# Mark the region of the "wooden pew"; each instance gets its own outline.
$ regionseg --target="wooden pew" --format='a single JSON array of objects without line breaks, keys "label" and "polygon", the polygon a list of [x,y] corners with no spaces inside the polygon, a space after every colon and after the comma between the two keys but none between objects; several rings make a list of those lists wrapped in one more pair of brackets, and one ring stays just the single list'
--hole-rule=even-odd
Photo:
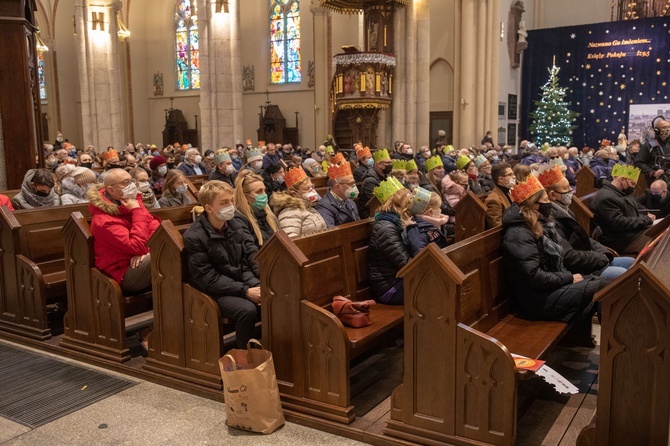
[{"label": "wooden pew", "polygon": [[322,177],[316,177],[310,178],[315,189],[324,188],[328,187],[327,186],[328,179],[327,175]]},{"label": "wooden pew", "polygon": [[[123,362],[130,359],[130,353],[126,341],[126,330],[138,328],[151,322],[151,315],[146,313],[151,310],[151,293],[134,296],[124,296],[118,283],[95,268],[95,257],[93,247],[93,239],[87,219],[80,213],[74,212],[63,227],[61,234],[64,240],[68,309],[64,319],[65,331],[59,346],[89,355],[117,362]],[[185,205],[151,210],[150,212],[163,220],[170,220],[177,225],[188,225],[191,220],[191,205]],[[139,315],[133,319],[126,318],[133,315]]]},{"label": "wooden pew", "polygon": [[516,369],[511,353],[538,359],[567,331],[569,325],[561,322],[529,321],[517,318],[510,313],[509,294],[503,268],[502,249],[502,228],[498,227],[441,250],[431,243],[398,273],[404,279],[405,293],[404,383],[394,391],[391,404],[391,418],[387,423],[385,434],[421,444],[429,443],[514,445],[516,432]]},{"label": "wooden pew", "polygon": [[454,211],[456,215],[455,222],[455,228],[454,241],[459,242],[477,234],[484,232],[486,225],[486,207],[478,196],[471,191],[468,191],[466,196],[461,199],[454,207]]},{"label": "wooden pew", "polygon": [[0,210],[0,330],[39,340],[45,340],[52,337],[52,331],[48,324],[47,305],[58,302],[64,303],[66,299],[64,252],[63,242],[59,235],[60,231],[72,212],[77,211],[88,215],[87,204],[78,204],[45,208],[18,210],[13,212],[3,206]]},{"label": "wooden pew", "polygon": [[596,194],[594,193],[586,196],[583,200],[574,196],[570,205],[569,208],[573,213],[576,220],[589,236],[591,235],[593,214],[589,207],[591,198]]},{"label": "wooden pew", "polygon": [[577,441],[578,446],[635,445],[667,445],[670,437],[670,362],[667,355],[670,350],[670,258],[670,231],[666,231],[662,236],[645,261],[638,264],[596,294],[595,299],[600,303],[602,314],[597,405],[597,412],[592,422],[582,430]]},{"label": "wooden pew", "polygon": [[197,193],[204,183],[208,181],[210,175],[194,175],[192,176],[188,176],[186,177],[189,182],[189,189],[195,197],[197,197]]},{"label": "wooden pew", "polygon": [[576,185],[576,189],[575,196],[581,198],[596,191],[595,184],[595,175],[591,169],[587,166],[583,166],[577,173],[575,177]]},{"label": "wooden pew", "polygon": [[329,311],[333,296],[339,295],[348,296],[353,300],[370,299],[367,264],[367,247],[372,224],[371,219],[339,226],[325,232],[291,240],[280,230],[264,245],[258,255],[261,277],[263,339],[265,347],[273,353],[279,389],[284,408],[341,423],[351,423],[355,417],[350,394],[350,361],[360,355],[402,323],[403,311],[402,306],[375,305],[371,307],[372,326],[356,329],[346,327]]},{"label": "wooden pew", "polygon": [[218,360],[223,354],[223,334],[233,329],[227,320],[222,318],[218,304],[208,296],[188,284],[187,270],[184,246],[181,232],[171,221],[163,221],[147,244],[152,251],[152,284],[154,324],[149,339],[149,350],[144,369],[176,380],[183,381],[219,390],[223,390]]}]

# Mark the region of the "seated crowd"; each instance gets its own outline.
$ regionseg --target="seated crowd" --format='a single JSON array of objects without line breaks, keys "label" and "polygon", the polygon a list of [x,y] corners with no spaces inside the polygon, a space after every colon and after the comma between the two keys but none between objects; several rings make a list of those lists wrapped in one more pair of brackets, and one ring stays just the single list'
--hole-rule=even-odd
[{"label": "seated crowd", "polygon": [[[26,209],[89,202],[96,266],[119,283],[124,293],[132,294],[147,290],[151,286],[150,255],[146,243],[161,222],[147,209],[199,204],[203,210],[183,236],[191,284],[217,301],[223,315],[235,322],[238,348],[251,338],[260,315],[260,271],[254,255],[280,229],[290,237],[305,236],[371,217],[371,230],[368,248],[369,282],[373,298],[382,304],[403,305],[403,284],[396,273],[432,241],[442,248],[453,242],[456,204],[471,192],[485,203],[487,228],[503,227],[503,253],[517,314],[532,319],[565,321],[593,314],[592,296],[633,264],[632,257],[649,242],[645,232],[655,219],[670,214],[670,204],[664,170],[643,160],[650,189],[636,199],[632,195],[641,171],[637,151],[625,149],[632,146],[647,154],[650,143],[611,148],[606,142],[593,156],[576,148],[547,147],[543,150],[524,140],[519,155],[488,141],[482,146],[458,150],[438,139],[433,150],[424,145],[415,156],[412,147],[399,140],[392,151],[380,149],[373,151],[359,143],[350,150],[335,151],[332,145],[322,145],[316,150],[271,143],[258,148],[237,146],[206,152],[204,160],[198,149],[176,143],[160,151],[155,146],[129,145],[120,153],[111,148],[99,155],[92,146],[81,152],[66,142],[45,150],[46,167],[27,171],[20,192],[11,199],[0,197],[9,209]],[[575,174],[586,165],[592,166],[600,188],[591,204],[599,230],[590,235],[580,226],[571,210]],[[189,177],[196,175],[208,177],[195,197],[189,191]],[[327,176],[327,190],[318,192],[312,179]],[[659,131],[656,144],[667,145],[669,135]]]}]

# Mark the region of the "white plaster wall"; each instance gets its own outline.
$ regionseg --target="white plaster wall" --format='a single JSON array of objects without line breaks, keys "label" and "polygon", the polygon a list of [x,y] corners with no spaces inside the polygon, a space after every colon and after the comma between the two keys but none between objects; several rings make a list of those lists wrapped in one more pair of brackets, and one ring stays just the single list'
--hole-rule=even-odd
[{"label": "white plaster wall", "polygon": [[430,1],[430,111],[452,111],[454,106],[453,102],[454,84],[454,44],[454,0]]},{"label": "white plaster wall", "polygon": [[[551,0],[534,0],[542,4],[540,21],[535,28],[549,28],[579,25],[597,23],[610,21],[611,15],[611,0],[563,0],[559,1]],[[527,11],[530,5],[526,5]]]},{"label": "white plaster wall", "polygon": [[[160,145],[162,141],[160,135],[152,134],[150,120],[149,98],[153,97],[153,73],[149,72],[147,56],[148,52],[148,44],[147,40],[148,30],[146,24],[149,11],[147,1],[132,1],[130,5],[130,12],[126,19],[126,2],[123,7],[125,24],[131,32],[131,38],[124,44],[130,52],[130,68],[132,75],[131,83],[132,89],[132,99],[134,134],[134,143],[155,144]],[[163,2],[167,6],[171,2]]]}]

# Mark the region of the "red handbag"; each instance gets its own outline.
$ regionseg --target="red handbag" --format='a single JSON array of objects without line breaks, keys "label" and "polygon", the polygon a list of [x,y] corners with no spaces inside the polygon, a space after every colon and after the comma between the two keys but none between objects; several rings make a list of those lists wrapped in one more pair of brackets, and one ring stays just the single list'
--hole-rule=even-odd
[{"label": "red handbag", "polygon": [[342,296],[335,296],[333,299],[332,306],[333,312],[340,320],[343,324],[355,328],[359,328],[371,325],[372,323],[369,316],[370,311],[369,306],[375,304],[375,300],[358,301],[354,301]]}]

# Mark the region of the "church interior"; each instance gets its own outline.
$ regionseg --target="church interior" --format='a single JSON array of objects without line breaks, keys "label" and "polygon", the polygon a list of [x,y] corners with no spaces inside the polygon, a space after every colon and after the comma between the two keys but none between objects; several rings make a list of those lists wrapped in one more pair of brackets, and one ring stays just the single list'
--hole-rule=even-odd
[{"label": "church interior", "polygon": [[[561,322],[524,321],[510,310],[502,265],[501,229],[485,225],[485,205],[470,188],[460,205],[452,246],[427,246],[399,271],[406,302],[360,330],[344,327],[332,312],[332,295],[341,294],[355,300],[372,299],[366,264],[370,224],[336,228],[294,239],[280,231],[258,251],[262,300],[257,336],[272,354],[286,426],[266,437],[225,425],[223,372],[218,359],[235,345],[235,331],[212,298],[188,284],[183,234],[195,217],[190,206],[152,210],[163,222],[146,244],[151,250],[151,290],[142,302],[132,301],[94,266],[91,217],[83,204],[39,212],[0,208],[0,445],[48,444],[348,444],[571,445],[670,445],[670,272],[670,220],[652,226],[655,241],[640,252],[634,267],[596,295],[601,309],[585,327]],[[4,0],[0,2],[0,164],[0,195],[21,193],[27,170],[46,167],[55,141],[101,156],[143,146],[151,151],[182,144],[203,154],[236,147],[255,149],[274,141],[305,153],[330,144],[354,162],[359,147],[394,152],[399,140],[419,153],[441,141],[456,150],[484,145],[485,134],[500,153],[518,157],[538,134],[531,118],[553,65],[576,113],[570,147],[601,147],[623,135],[642,143],[656,116],[670,117],[670,0]],[[586,166],[578,173],[572,209],[586,228],[594,229],[593,201],[601,185]],[[88,386],[57,391],[62,377],[85,375],[92,397],[75,396]],[[50,402],[33,402],[49,388],[29,379],[38,372],[55,377]],[[208,177],[187,175],[192,198]],[[146,350],[134,332],[151,324],[152,330]],[[334,185],[326,178],[310,179],[320,194]],[[520,368],[515,353],[545,369],[542,379],[534,365]],[[34,414],[41,403],[49,408]]]}]

